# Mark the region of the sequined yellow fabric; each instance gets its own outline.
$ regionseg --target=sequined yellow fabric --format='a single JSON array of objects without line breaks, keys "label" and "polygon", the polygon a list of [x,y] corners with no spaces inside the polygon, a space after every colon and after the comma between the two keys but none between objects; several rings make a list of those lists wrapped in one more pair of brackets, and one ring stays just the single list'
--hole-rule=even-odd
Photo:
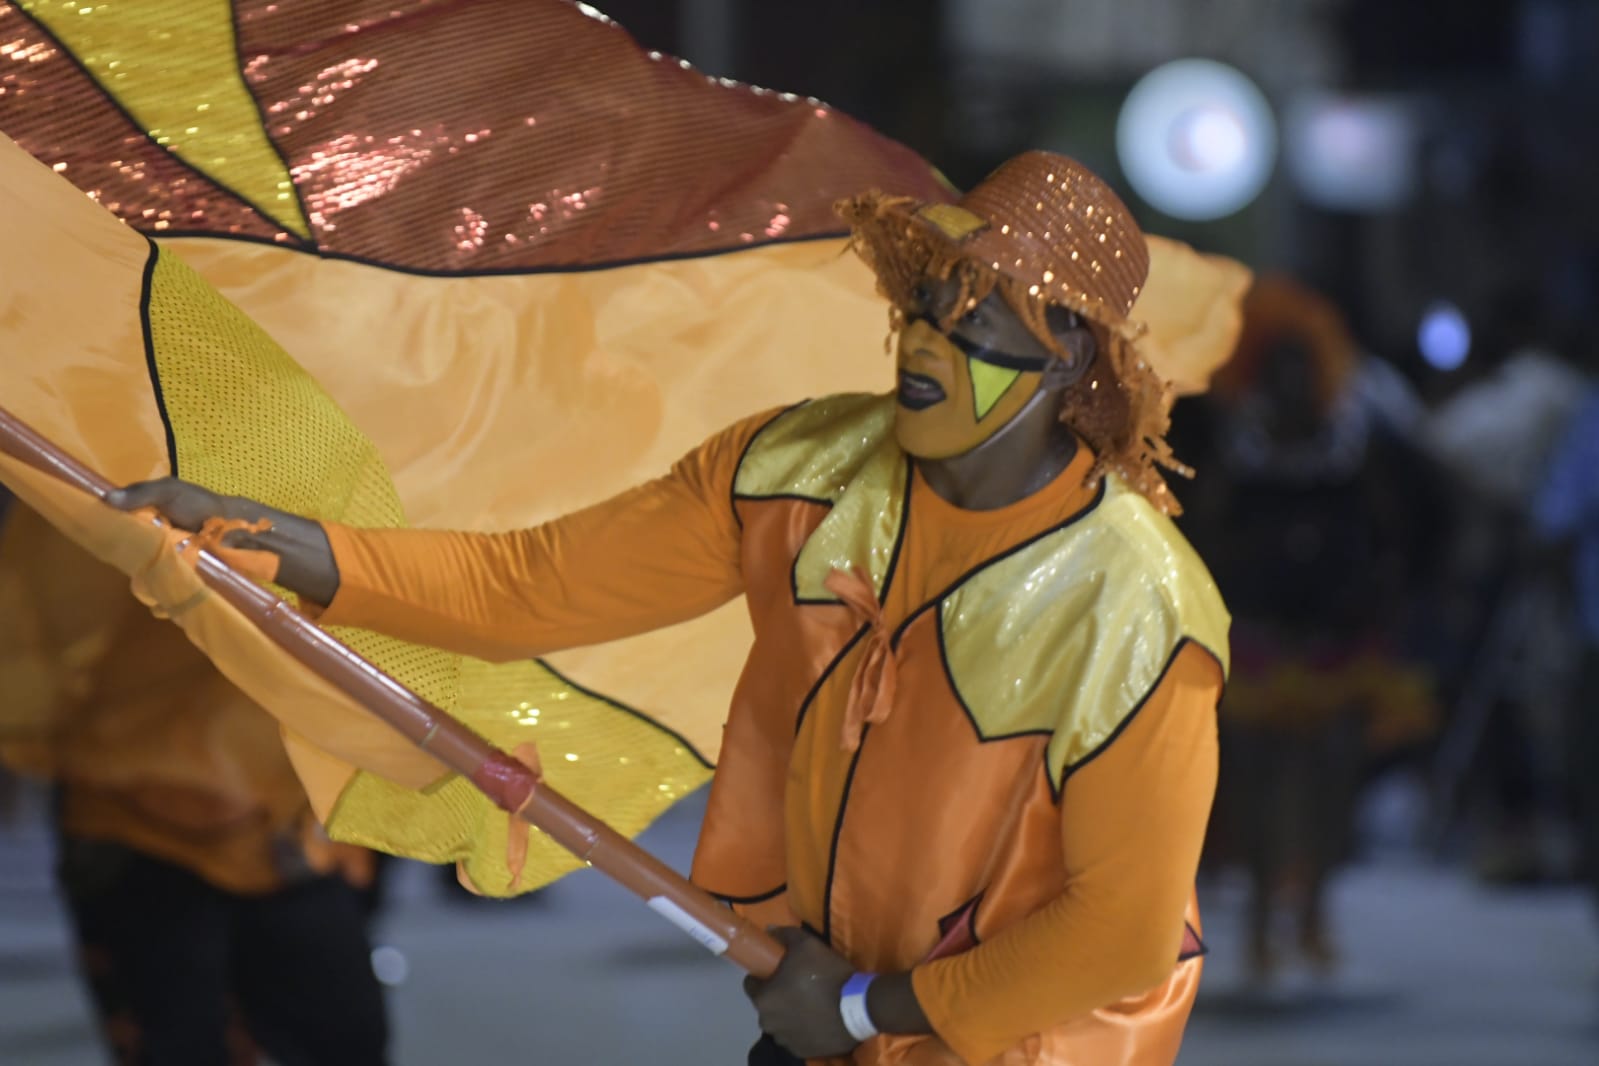
[{"label": "sequined yellow fabric", "polygon": [[1227,669],[1229,615],[1207,570],[1167,517],[1112,475],[1097,506],[1076,521],[977,572],[942,601],[939,608],[947,666],[954,686],[982,737],[994,738],[1023,733],[1050,733],[1048,770],[1057,789],[1068,772],[1110,740],[1158,682],[1182,640],[1192,640],[1210,650]]},{"label": "sequined yellow fabric", "polygon": [[[712,771],[687,748],[646,719],[616,709],[570,687],[536,661],[496,665],[466,659],[462,669],[463,697],[454,714],[506,751],[528,741],[538,744],[547,781],[586,809],[603,811],[610,826],[631,837],[642,830],[668,807],[709,780]],[[506,864],[508,817],[485,801],[472,784],[456,776],[426,793],[410,791],[374,775],[361,773],[344,789],[327,823],[336,838],[434,862],[460,861],[475,887],[493,896],[531,890],[583,864],[543,835],[518,822],[515,831],[527,834],[529,847],[522,877],[514,885]]]},{"label": "sequined yellow fabric", "polygon": [[191,231],[289,241],[293,235],[245,203],[236,193],[221,186],[154,141],[45,28],[13,2],[0,0],[0,130],[87,196],[135,228],[146,233],[175,232],[174,219]]},{"label": "sequined yellow fabric", "polygon": [[860,566],[870,575],[880,599],[889,576],[903,516],[907,461],[892,437],[895,397],[857,394],[828,397],[801,406],[777,418],[753,441],[735,479],[735,495],[749,498],[799,496],[831,503],[831,510],[806,543],[794,565],[794,590],[801,601],[837,602],[837,597],[823,586],[833,569],[849,571]]},{"label": "sequined yellow fabric", "polygon": [[[938,604],[950,680],[981,736],[989,739],[1027,733],[1050,733],[1049,772],[1057,789],[1068,772],[1109,740],[1154,688],[1182,641],[1193,640],[1215,654],[1227,670],[1229,615],[1205,566],[1170,520],[1116,476],[1108,476],[1100,502],[1079,519],[976,571]],[[804,496],[833,502],[833,508],[803,547],[795,566],[795,591],[801,600],[837,601],[822,585],[831,569],[863,565],[875,580],[880,597],[903,517],[905,457],[892,438],[894,397],[852,395],[825,398],[787,412],[758,435],[739,470],[734,492],[743,497]]]},{"label": "sequined yellow fabric", "polygon": [[[151,284],[148,318],[161,393],[176,449],[176,473],[220,492],[250,496],[286,511],[369,526],[390,527],[405,524],[399,498],[373,445],[343,414],[323,389],[256,325],[171,252],[160,251]],[[459,694],[459,660],[453,656],[360,631],[338,631],[339,638],[432,703],[451,708]]]},{"label": "sequined yellow fabric", "polygon": [[957,205],[939,203],[925,206],[917,212],[918,216],[934,225],[951,240],[959,241],[969,237],[987,228],[989,224],[985,219]]},{"label": "sequined yellow fabric", "polygon": [[893,408],[882,395],[842,394],[807,402],[776,418],[759,433],[739,466],[734,486],[734,495],[750,498],[799,496],[830,503],[837,501],[859,471],[873,445],[886,438],[892,428]]},{"label": "sequined yellow fabric", "polygon": [[[21,8],[51,32],[73,54],[107,94],[132,115],[149,137],[222,185],[228,187],[276,223],[303,237],[310,236],[283,159],[268,138],[254,98],[245,83],[234,34],[232,0],[20,0]],[[180,211],[175,217],[144,219],[145,226],[156,231],[195,228]]]},{"label": "sequined yellow fabric", "polygon": [[[248,495],[287,510],[369,527],[404,525],[399,499],[375,448],[310,377],[258,327],[165,249],[156,261],[148,303],[151,336],[164,404],[177,450],[177,471],[218,491]],[[538,662],[490,665],[360,630],[335,630],[339,638],[394,677],[504,748],[531,741],[543,752],[547,779],[575,800],[604,810],[613,827],[631,835],[709,777],[710,770],[689,747],[648,720],[575,688]],[[451,777],[422,794],[368,773],[358,772],[346,783],[327,820],[328,832],[337,839],[432,861],[462,860],[475,884],[491,895],[530,890],[577,866],[576,861],[535,833],[521,881],[513,887],[505,861],[508,820],[466,781]]]}]

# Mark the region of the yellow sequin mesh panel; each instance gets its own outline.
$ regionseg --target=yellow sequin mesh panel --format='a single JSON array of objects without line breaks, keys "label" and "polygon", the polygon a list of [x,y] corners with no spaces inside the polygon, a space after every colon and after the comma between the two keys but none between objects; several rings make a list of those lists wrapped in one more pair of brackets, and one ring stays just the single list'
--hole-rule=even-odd
[{"label": "yellow sequin mesh panel", "polygon": [[[285,511],[361,526],[390,527],[405,524],[401,504],[375,447],[343,414],[326,393],[257,326],[173,254],[163,249],[158,255],[151,287],[149,321],[161,390],[177,450],[177,473],[216,491],[251,497]],[[455,656],[363,631],[339,629],[336,636],[429,701],[448,709],[457,701],[460,660]]]},{"label": "yellow sequin mesh panel", "polygon": [[[376,449],[311,378],[256,325],[168,251],[160,251],[151,284],[149,318],[154,356],[181,474],[223,493],[247,495],[279,508],[355,525],[381,527],[405,524],[400,502]],[[574,688],[538,662],[492,665],[363,631],[338,628],[335,635],[394,677],[505,749],[531,740],[540,746],[549,782],[629,836],[641,830],[670,804],[708,779],[710,770],[674,736],[650,722]],[[451,776],[423,795],[367,773],[357,773],[342,793],[326,826],[334,838],[430,861],[462,860],[477,886],[494,895],[533,889],[576,867],[575,861],[540,836],[533,841],[521,883],[511,886],[506,860],[507,818],[465,781]]]},{"label": "yellow sequin mesh panel", "polygon": [[[686,747],[649,722],[590,698],[535,662],[493,665],[467,660],[462,685],[470,696],[456,713],[479,733],[506,750],[530,741],[538,745],[547,782],[582,807],[604,813],[607,823],[630,837],[640,832],[671,804],[708,781],[712,773]],[[532,890],[582,864],[539,833],[531,833],[524,876],[513,887],[506,863],[507,815],[488,805],[469,783],[456,776],[426,795],[406,790],[374,775],[362,774],[342,795],[329,823],[340,827],[339,838],[433,862],[460,861],[474,884],[488,895],[503,895]]]},{"label": "yellow sequin mesh panel", "polygon": [[977,572],[939,605],[946,660],[954,686],[985,740],[1026,733],[1051,733],[1047,762],[1052,782],[1058,789],[1067,771],[1108,741],[1156,684],[1181,639],[1193,639],[1221,658],[1226,670],[1230,618],[1209,573],[1172,523],[1113,475],[1098,506],[1076,522]]},{"label": "yellow sequin mesh panel", "polygon": [[[302,236],[310,235],[285,165],[264,131],[254,98],[244,83],[235,40],[231,0],[22,0],[20,6],[70,49],[96,81],[157,142],[211,178],[231,188],[280,225]],[[156,229],[184,229],[185,218],[152,220]]]},{"label": "yellow sequin mesh panel", "polygon": [[736,475],[734,493],[747,498],[801,496],[833,502],[833,508],[804,545],[795,564],[795,589],[801,600],[836,602],[837,598],[822,585],[832,568],[864,567],[881,597],[903,519],[906,459],[892,438],[894,396],[842,395],[810,402],[780,416],[755,438]]}]

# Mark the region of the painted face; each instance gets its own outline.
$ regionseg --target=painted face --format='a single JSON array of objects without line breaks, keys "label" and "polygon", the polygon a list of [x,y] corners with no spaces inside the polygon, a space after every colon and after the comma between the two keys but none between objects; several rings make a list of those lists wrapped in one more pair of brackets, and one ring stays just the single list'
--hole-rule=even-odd
[{"label": "painted face", "polygon": [[918,307],[907,308],[907,325],[898,339],[898,402],[895,425],[897,441],[908,454],[925,459],[948,459],[972,450],[1007,425],[1040,390],[1044,370],[1054,357],[995,292],[958,319],[946,335],[937,327],[955,294],[952,283],[919,289]]}]

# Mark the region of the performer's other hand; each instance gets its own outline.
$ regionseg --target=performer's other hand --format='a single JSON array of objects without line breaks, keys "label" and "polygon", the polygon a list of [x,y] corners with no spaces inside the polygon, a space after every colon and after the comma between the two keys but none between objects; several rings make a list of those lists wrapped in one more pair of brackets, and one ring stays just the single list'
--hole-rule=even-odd
[{"label": "performer's other hand", "polygon": [[856,968],[820,940],[801,928],[787,927],[770,930],[787,950],[776,972],[767,980],[747,976],[743,987],[757,1010],[761,1029],[791,1053],[803,1059],[824,1058],[849,1054],[858,1043],[845,1028],[840,1011],[841,990]]},{"label": "performer's other hand", "polygon": [[219,495],[197,484],[170,477],[132,484],[108,493],[105,502],[124,511],[153,508],[176,527],[197,532],[209,518],[235,519],[253,523],[266,518],[272,525],[260,534],[239,530],[228,533],[222,543],[227,546],[275,553],[281,559],[276,582],[323,606],[330,603],[338,588],[338,572],[326,533],[318,522],[283,512],[244,497]]},{"label": "performer's other hand", "polygon": [[[240,510],[231,498],[221,496],[199,485],[176,478],[168,477],[133,484],[111,491],[105,499],[112,506],[125,511],[149,508],[156,510],[178,528],[196,532],[210,518],[247,518],[252,521],[261,515],[234,513]],[[239,504],[249,504],[254,501],[238,500]],[[266,508],[256,505],[264,515]]]}]

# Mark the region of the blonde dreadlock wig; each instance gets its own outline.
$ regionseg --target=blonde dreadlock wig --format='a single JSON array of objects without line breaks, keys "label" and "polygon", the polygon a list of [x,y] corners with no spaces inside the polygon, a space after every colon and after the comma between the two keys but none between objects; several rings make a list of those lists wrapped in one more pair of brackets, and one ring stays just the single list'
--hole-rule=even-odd
[{"label": "blonde dreadlock wig", "polygon": [[1165,440],[1174,392],[1139,350],[1143,327],[1128,317],[1149,273],[1150,255],[1143,235],[1127,209],[1102,181],[1073,159],[1036,150],[1011,159],[954,204],[929,203],[873,191],[839,203],[839,212],[851,225],[855,249],[875,273],[879,289],[891,305],[891,325],[897,333],[916,304],[916,289],[928,280],[957,282],[960,294],[942,329],[995,290],[1043,344],[1063,357],[1068,354],[1049,322],[1051,308],[1063,308],[1082,316],[1095,336],[1098,351],[1092,368],[1064,397],[1061,417],[1096,453],[1090,482],[1112,470],[1168,515],[1181,511],[1161,473],[1162,468],[1190,477],[1192,472],[1175,460]]}]

